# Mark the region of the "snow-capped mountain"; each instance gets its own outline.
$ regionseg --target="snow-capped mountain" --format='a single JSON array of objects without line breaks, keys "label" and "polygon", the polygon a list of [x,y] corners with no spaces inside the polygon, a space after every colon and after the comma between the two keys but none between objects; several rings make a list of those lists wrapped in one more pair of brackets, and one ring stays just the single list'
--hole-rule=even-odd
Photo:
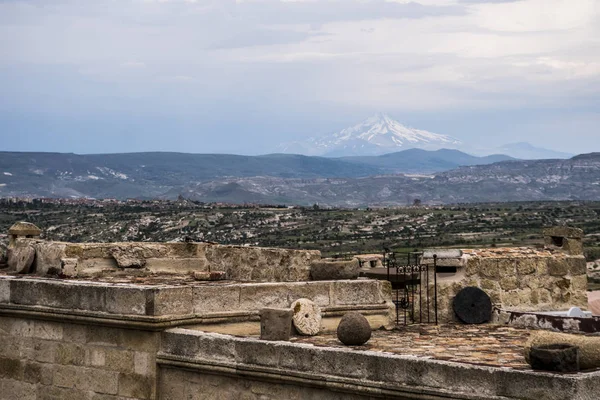
[{"label": "snow-capped mountain", "polygon": [[416,148],[428,150],[437,150],[443,148],[455,148],[462,143],[450,136],[433,133],[423,130],[407,127],[383,113],[379,113],[365,120],[358,124],[335,133],[321,137],[311,138],[303,142],[295,142],[283,144],[278,147],[278,152],[312,155],[337,156],[364,155],[375,155],[394,152],[411,148]]}]

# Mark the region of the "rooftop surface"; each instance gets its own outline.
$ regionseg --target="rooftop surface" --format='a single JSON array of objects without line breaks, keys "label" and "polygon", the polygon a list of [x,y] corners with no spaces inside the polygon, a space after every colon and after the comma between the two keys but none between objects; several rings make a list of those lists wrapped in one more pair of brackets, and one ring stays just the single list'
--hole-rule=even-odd
[{"label": "rooftop surface", "polygon": [[[368,343],[362,346],[352,346],[356,350],[365,350],[423,357],[440,360],[495,367],[504,367],[522,370],[531,370],[525,359],[523,353],[524,346],[530,335],[530,330],[497,325],[410,325],[390,331],[374,331]],[[347,347],[338,341],[336,335],[332,333],[310,337],[298,336],[290,340],[297,343],[310,343],[316,346],[337,347]]]}]

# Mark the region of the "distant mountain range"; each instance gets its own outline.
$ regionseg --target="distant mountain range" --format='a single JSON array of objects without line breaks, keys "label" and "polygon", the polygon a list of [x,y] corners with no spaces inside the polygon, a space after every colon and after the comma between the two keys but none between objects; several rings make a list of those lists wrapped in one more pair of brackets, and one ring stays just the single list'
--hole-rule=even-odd
[{"label": "distant mountain range", "polygon": [[413,149],[380,156],[331,158],[278,154],[254,157],[230,155],[166,153],[141,153],[94,155],[0,152],[0,197],[80,197],[103,198],[176,198],[180,195],[196,200],[207,201],[300,204],[319,204],[337,206],[402,205],[416,198],[429,203],[535,200],[600,200],[600,153],[577,156],[568,160],[518,161],[504,156],[474,157],[456,150],[429,151]]},{"label": "distant mountain range", "polygon": [[434,152],[413,149],[377,157],[328,158],[281,154],[258,156],[245,156],[221,154],[151,153],[137,153],[82,155],[62,153],[36,153],[0,152],[0,196],[124,198],[130,197],[153,198],[189,184],[221,179],[266,176],[281,178],[316,178],[361,177],[394,173],[430,173],[448,170],[463,165],[483,164],[508,159],[504,156],[484,157],[474,157],[458,151],[444,150]]},{"label": "distant mountain range", "polygon": [[365,156],[379,155],[409,149],[437,150],[442,149],[455,149],[472,154],[487,155],[504,154],[517,159],[566,159],[575,155],[534,146],[526,142],[513,143],[490,149],[482,148],[477,148],[472,145],[463,143],[459,140],[450,136],[430,132],[405,126],[384,113],[379,113],[357,124],[328,135],[317,137],[312,137],[305,140],[280,144],[276,150],[281,153],[312,155],[330,157]]},{"label": "distant mountain range", "polygon": [[[184,190],[185,196],[197,200],[241,203],[243,198],[250,202],[311,205],[316,203],[323,206],[353,207],[410,205],[416,198],[427,204],[443,204],[477,202],[572,200],[600,200],[600,153],[576,156],[568,160],[508,161],[486,165],[462,167],[431,176],[415,175],[398,175],[352,178],[287,179],[264,177],[230,179],[187,186]],[[172,198],[175,192],[166,197]]]},{"label": "distant mountain range", "polygon": [[525,142],[520,142],[518,143],[513,143],[498,147],[493,149],[492,152],[502,154],[507,154],[513,157],[526,160],[545,159],[567,159],[573,157],[574,154],[564,152],[560,152],[535,146]]}]

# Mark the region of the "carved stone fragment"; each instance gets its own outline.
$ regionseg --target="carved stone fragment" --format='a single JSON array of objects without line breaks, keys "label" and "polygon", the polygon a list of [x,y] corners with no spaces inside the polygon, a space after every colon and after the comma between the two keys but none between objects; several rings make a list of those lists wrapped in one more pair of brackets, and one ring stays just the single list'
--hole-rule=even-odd
[{"label": "carved stone fragment", "polygon": [[291,307],[293,311],[293,315],[292,319],[294,326],[298,332],[302,335],[314,336],[320,333],[322,316],[320,307],[310,300],[309,299],[301,298],[292,303]]},{"label": "carved stone fragment", "polygon": [[21,274],[29,273],[35,258],[35,249],[29,240],[22,240],[18,239],[14,245],[8,248],[8,267],[18,273]]}]

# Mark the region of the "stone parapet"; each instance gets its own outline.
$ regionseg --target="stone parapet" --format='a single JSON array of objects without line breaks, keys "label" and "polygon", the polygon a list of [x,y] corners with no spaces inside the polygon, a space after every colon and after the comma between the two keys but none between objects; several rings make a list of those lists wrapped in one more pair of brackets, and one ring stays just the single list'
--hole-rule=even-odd
[{"label": "stone parapet", "polygon": [[84,319],[88,321],[96,319],[105,324],[116,323],[120,325],[133,324],[141,327],[161,329],[170,325],[249,320],[257,320],[261,308],[287,308],[298,298],[308,298],[320,306],[326,315],[337,315],[345,310],[359,310],[375,312],[386,318],[391,318],[391,290],[387,282],[370,280],[299,282],[247,283],[232,282],[224,283],[193,283],[177,285],[156,285],[122,284],[59,279],[0,276],[0,314],[34,313],[49,318]]},{"label": "stone parapet", "polygon": [[194,393],[202,393],[203,399],[232,398],[265,399],[294,398],[299,392],[314,399],[358,399],[378,397],[409,399],[460,399],[497,400],[504,399],[539,400],[591,400],[600,389],[600,372],[583,373],[568,375],[512,370],[508,368],[487,367],[376,352],[326,347],[284,342],[272,342],[173,328],[163,333],[157,361],[159,368],[159,391],[164,398],[196,398]]}]

